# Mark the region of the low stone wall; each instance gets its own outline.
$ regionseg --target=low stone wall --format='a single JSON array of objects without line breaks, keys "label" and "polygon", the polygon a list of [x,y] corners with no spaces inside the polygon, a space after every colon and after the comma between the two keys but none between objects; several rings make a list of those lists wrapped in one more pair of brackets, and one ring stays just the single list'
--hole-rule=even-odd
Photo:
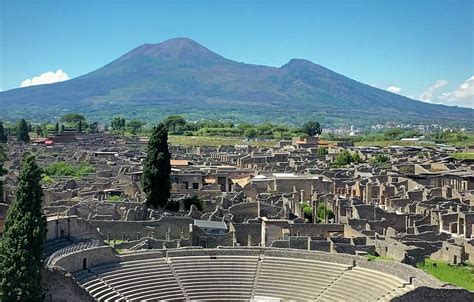
[{"label": "low stone wall", "polygon": [[117,256],[115,251],[112,247],[108,246],[102,246],[100,247],[92,248],[79,251],[70,254],[60,258],[53,262],[50,266],[56,266],[61,267],[68,271],[72,273],[83,269],[84,261],[85,260],[86,267],[92,267],[108,263],[119,262],[119,258]]}]

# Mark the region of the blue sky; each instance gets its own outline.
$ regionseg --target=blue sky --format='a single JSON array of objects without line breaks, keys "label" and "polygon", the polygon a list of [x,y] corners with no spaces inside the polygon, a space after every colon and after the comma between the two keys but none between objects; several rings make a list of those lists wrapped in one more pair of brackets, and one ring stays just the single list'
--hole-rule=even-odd
[{"label": "blue sky", "polygon": [[[474,1],[405,0],[389,1],[379,0],[313,1],[138,1],[37,1],[1,0],[0,45],[0,89],[6,90],[47,80],[74,78],[104,65],[143,43],[157,43],[173,37],[189,37],[225,57],[242,62],[281,67],[292,58],[304,58],[362,82],[418,99],[434,102],[474,107]],[[51,72],[36,80],[32,78],[47,72]]]}]

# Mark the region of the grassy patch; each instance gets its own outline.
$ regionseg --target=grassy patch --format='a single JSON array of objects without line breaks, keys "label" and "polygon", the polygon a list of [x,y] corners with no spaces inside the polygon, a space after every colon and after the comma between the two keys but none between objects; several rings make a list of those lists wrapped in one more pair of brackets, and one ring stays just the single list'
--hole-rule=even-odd
[{"label": "grassy patch", "polygon": [[418,264],[417,267],[440,280],[449,283],[458,287],[464,288],[473,291],[474,289],[474,266],[470,265],[458,266],[452,266],[440,261],[434,261],[430,259],[426,259],[424,264]]},{"label": "grassy patch", "polygon": [[95,173],[95,168],[91,166],[86,164],[82,164],[79,166],[74,166],[66,162],[60,161],[47,166],[44,170],[47,176],[68,176],[76,178],[81,178],[90,173]]},{"label": "grassy patch", "polygon": [[263,146],[261,147],[270,146],[275,146],[277,141],[276,140],[260,141],[247,141],[243,138],[237,137],[218,137],[196,136],[184,136],[170,135],[168,140],[170,144],[174,145],[191,146],[211,146],[234,145],[242,145]]},{"label": "grassy patch", "polygon": [[459,153],[455,153],[451,156],[455,159],[460,160],[474,160],[474,153],[472,152],[457,152]]}]

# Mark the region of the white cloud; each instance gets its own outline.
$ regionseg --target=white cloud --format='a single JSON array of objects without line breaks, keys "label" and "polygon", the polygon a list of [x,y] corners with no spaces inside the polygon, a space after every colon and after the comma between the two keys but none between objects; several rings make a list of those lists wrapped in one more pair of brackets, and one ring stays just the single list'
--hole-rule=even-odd
[{"label": "white cloud", "polygon": [[44,73],[31,79],[27,79],[21,82],[21,87],[25,87],[44,84],[49,84],[64,81],[69,79],[69,77],[62,69],[58,69],[56,72],[50,71]]},{"label": "white cloud", "polygon": [[444,86],[449,82],[445,80],[436,80],[436,82],[431,86],[427,88],[420,94],[419,99],[423,101],[429,102],[431,101],[433,97],[433,93],[438,89]]},{"label": "white cloud", "polygon": [[439,97],[439,99],[437,102],[443,103],[449,105],[456,105],[465,107],[474,108],[474,76],[471,76],[459,86],[456,90],[449,92],[442,93]]},{"label": "white cloud", "polygon": [[399,94],[400,93],[402,89],[398,87],[394,86],[388,86],[386,90],[390,92]]}]

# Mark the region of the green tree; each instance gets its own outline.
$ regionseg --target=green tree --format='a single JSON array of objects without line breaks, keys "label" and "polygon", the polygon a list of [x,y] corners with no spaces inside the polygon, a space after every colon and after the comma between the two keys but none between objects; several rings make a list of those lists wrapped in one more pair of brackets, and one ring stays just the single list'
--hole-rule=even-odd
[{"label": "green tree", "polygon": [[120,132],[124,131],[126,126],[126,122],[125,118],[119,117],[114,117],[111,122],[111,125],[112,131]]},{"label": "green tree", "polygon": [[60,132],[63,133],[65,132],[65,125],[63,124],[62,123]]},{"label": "green tree", "polygon": [[36,138],[38,138],[41,134],[42,136],[43,130],[41,127],[42,126],[37,125],[35,128]]},{"label": "green tree", "polygon": [[7,138],[5,134],[4,127],[2,122],[0,122],[0,143],[7,143]]},{"label": "green tree", "polygon": [[58,121],[55,125],[54,131],[56,135],[57,133],[58,135],[59,131],[60,127],[59,129],[59,125]]},{"label": "green tree", "polygon": [[168,149],[168,137],[167,128],[162,122],[154,128],[148,144],[147,155],[143,163],[143,172],[142,185],[147,197],[147,205],[153,208],[162,207],[166,205],[170,195],[170,179],[171,167],[170,162],[171,156]]},{"label": "green tree", "polygon": [[34,157],[29,153],[25,153],[22,159],[16,194],[16,201],[10,208],[7,214],[4,231],[3,238],[0,244],[0,291],[2,301],[42,301],[44,297],[42,291],[42,259],[43,245],[46,238],[46,219],[42,211],[41,204],[43,194],[40,183],[41,179],[41,170],[38,166]]},{"label": "green tree", "polygon": [[334,164],[338,167],[342,167],[348,165],[353,162],[353,159],[349,151],[345,150],[343,150],[343,151],[338,154],[337,153]]},{"label": "green tree", "polygon": [[70,113],[65,115],[60,118],[60,122],[65,123],[69,123],[77,125],[79,122],[80,121],[85,122],[86,120],[86,119],[83,115],[75,113]]},{"label": "green tree", "polygon": [[30,140],[29,134],[28,131],[28,125],[24,119],[21,119],[18,125],[17,136],[17,137],[19,141],[28,143]]},{"label": "green tree", "polygon": [[4,162],[7,160],[7,157],[4,150],[2,146],[0,144],[0,201],[3,201],[4,190],[3,189],[3,182],[1,178],[1,177],[7,173],[7,169],[6,171],[3,167]]},{"label": "green tree", "polygon": [[248,139],[252,139],[256,137],[257,136],[257,132],[254,127],[245,129],[244,134],[244,136]]},{"label": "green tree", "polygon": [[77,130],[80,134],[81,132],[82,134],[83,128],[82,120],[80,119],[77,124]]},{"label": "green tree", "polygon": [[327,148],[319,147],[317,150],[317,155],[320,156],[324,156],[328,154],[328,152]]},{"label": "green tree", "polygon": [[133,135],[140,133],[144,124],[142,121],[135,119],[129,122],[128,121],[127,128],[129,129],[130,133],[135,134]]},{"label": "green tree", "polygon": [[319,221],[321,221],[325,222],[331,219],[334,219],[335,217],[335,216],[331,209],[328,208],[326,204],[322,203],[318,206],[316,215],[317,214]]},{"label": "green tree", "polygon": [[204,207],[204,203],[203,202],[199,197],[195,195],[196,196],[188,197],[183,199],[184,210],[189,211],[192,205],[195,205],[197,209],[197,210],[202,211]]},{"label": "green tree", "polygon": [[171,129],[172,127],[174,134],[178,128],[184,126],[186,123],[185,119],[181,116],[177,115],[173,115],[168,117],[163,121],[163,122],[165,126],[169,129]]},{"label": "green tree", "polygon": [[389,166],[390,160],[389,156],[388,156],[384,154],[378,154],[370,160],[370,164],[371,164],[375,167],[386,168]]},{"label": "green tree", "polygon": [[302,129],[304,133],[305,133],[309,136],[312,137],[316,135],[320,135],[322,131],[319,122],[313,121],[309,121],[303,125]]}]

